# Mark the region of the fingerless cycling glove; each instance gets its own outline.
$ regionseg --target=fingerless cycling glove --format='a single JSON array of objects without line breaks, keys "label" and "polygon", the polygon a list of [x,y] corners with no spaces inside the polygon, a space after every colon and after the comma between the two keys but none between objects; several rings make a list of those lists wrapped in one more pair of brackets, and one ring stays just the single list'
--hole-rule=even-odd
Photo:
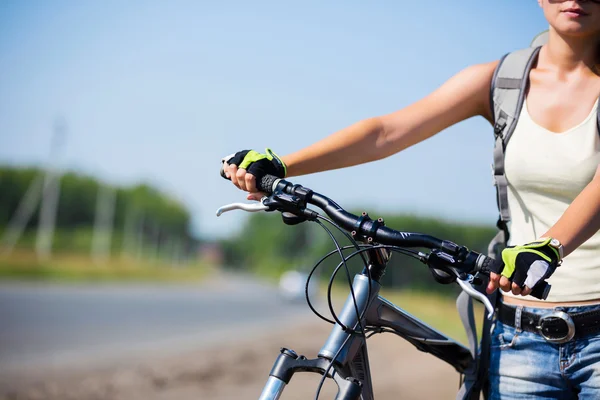
[{"label": "fingerless cycling glove", "polygon": [[547,238],[541,240],[518,246],[512,246],[503,250],[502,254],[502,258],[504,265],[501,275],[505,276],[521,287],[527,286],[532,289],[540,280],[545,280],[553,274],[561,259],[559,251],[550,245],[551,238]]},{"label": "fingerless cycling glove", "polygon": [[235,165],[242,169],[245,169],[259,180],[266,175],[273,175],[283,179],[287,173],[287,168],[284,163],[271,149],[267,148],[264,153],[259,153],[253,150],[247,150],[239,151],[229,158],[223,160],[230,165]]}]

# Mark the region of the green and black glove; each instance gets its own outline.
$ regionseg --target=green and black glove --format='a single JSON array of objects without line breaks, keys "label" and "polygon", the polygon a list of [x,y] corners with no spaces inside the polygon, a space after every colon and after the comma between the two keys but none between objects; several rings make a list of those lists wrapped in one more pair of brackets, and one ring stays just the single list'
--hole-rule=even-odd
[{"label": "green and black glove", "polygon": [[501,275],[511,280],[522,288],[526,286],[532,288],[539,282],[545,280],[551,276],[562,261],[562,246],[556,239],[550,238],[544,238],[524,245],[508,247],[502,251],[502,258],[504,265]]},{"label": "green and black glove", "polygon": [[264,175],[273,175],[283,179],[287,173],[287,168],[284,163],[271,149],[267,148],[264,153],[259,153],[253,150],[243,150],[222,159],[223,162],[229,165],[235,165],[241,169],[246,169],[248,173],[254,175],[257,181],[261,180]]}]

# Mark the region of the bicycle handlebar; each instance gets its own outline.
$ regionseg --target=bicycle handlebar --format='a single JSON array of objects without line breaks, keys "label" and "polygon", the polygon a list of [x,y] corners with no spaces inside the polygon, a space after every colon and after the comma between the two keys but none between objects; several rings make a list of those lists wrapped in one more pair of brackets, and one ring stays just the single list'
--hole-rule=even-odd
[{"label": "bicycle handlebar", "polygon": [[[314,205],[322,210],[336,223],[349,232],[381,244],[403,247],[421,247],[431,249],[439,249],[462,260],[462,264],[470,268],[472,273],[480,272],[487,275],[491,272],[498,273],[502,270],[503,262],[473,251],[449,241],[439,239],[432,236],[418,233],[400,232],[382,225],[382,220],[372,220],[365,214],[361,217],[349,213],[332,200],[325,196],[299,185],[295,185],[290,182],[271,175],[265,175],[257,184],[258,190],[269,195],[280,192],[290,196],[289,201],[298,205],[298,209],[305,218],[312,219],[316,218],[317,213],[309,209],[299,206],[303,202]],[[532,290],[531,295],[539,299],[546,299],[551,286],[546,281],[540,281]]]}]

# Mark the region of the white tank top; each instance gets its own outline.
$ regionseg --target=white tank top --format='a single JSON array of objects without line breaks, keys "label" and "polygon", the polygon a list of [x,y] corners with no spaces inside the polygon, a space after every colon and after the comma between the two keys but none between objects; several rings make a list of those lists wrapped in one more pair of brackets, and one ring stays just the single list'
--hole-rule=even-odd
[{"label": "white tank top", "polygon": [[[600,163],[600,142],[597,124],[598,100],[586,119],[576,126],[562,133],[554,133],[536,124],[529,115],[525,101],[515,130],[508,143],[505,155],[505,171],[508,182],[508,202],[511,214],[511,222],[509,226],[511,245],[523,244],[540,238],[551,226],[555,224],[575,198],[593,178]],[[566,257],[563,263],[548,280],[552,286],[547,302],[564,302],[600,299],[600,230],[577,249]],[[512,293],[502,293],[511,297]],[[530,295],[526,299],[535,300]]]}]

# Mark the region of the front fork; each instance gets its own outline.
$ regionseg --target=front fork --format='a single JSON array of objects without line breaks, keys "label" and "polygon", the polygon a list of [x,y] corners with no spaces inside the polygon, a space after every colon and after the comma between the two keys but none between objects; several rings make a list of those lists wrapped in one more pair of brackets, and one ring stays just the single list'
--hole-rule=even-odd
[{"label": "front fork", "polygon": [[[335,324],[329,337],[319,353],[318,358],[310,360],[303,356],[299,356],[292,350],[283,348],[274,365],[259,400],[275,400],[280,398],[281,394],[295,372],[315,372],[333,379],[338,387],[337,400],[359,400],[364,389],[371,395],[370,373],[364,365],[361,368],[353,368],[358,361],[355,357],[359,351],[363,351],[364,347],[361,341],[365,338],[359,337],[354,333],[345,331],[339,324]],[[359,326],[356,312],[356,307],[361,315],[366,316],[365,311],[373,299],[378,296],[380,285],[376,282],[363,275],[357,275],[354,280],[353,289],[355,297],[349,296],[340,314],[340,320],[345,326],[355,329]],[[363,364],[366,364],[366,360],[361,359]],[[366,352],[362,357],[367,357]]]},{"label": "front fork", "polygon": [[309,360],[303,356],[299,356],[292,350],[282,348],[280,353],[272,369],[268,380],[259,399],[260,400],[278,400],[286,386],[295,372],[315,372],[324,375],[326,372],[328,378],[332,378],[338,386],[338,393],[335,400],[359,400],[361,395],[362,385],[358,379],[350,377],[342,377],[332,365],[330,369],[331,360],[323,357]]},{"label": "front fork", "polygon": [[[278,400],[295,371],[320,373],[334,380],[338,387],[338,393],[335,400],[359,400],[364,389],[367,393],[367,398],[373,398],[370,376],[370,370],[363,368],[357,369],[353,363],[366,363],[367,354],[364,347],[356,337],[347,337],[354,334],[346,331],[336,323],[327,341],[319,353],[318,358],[310,360],[303,356],[299,356],[292,350],[282,348],[281,353],[276,360],[259,400]],[[347,327],[354,329],[359,327],[359,315],[356,315],[356,308],[363,317],[362,323],[366,322],[366,311],[373,299],[378,296],[380,286],[379,281],[391,256],[387,249],[371,249],[367,254],[368,262],[365,271],[355,277],[353,284],[354,299],[350,293],[340,314],[340,321]],[[359,352],[363,352],[359,360],[355,361],[355,357]],[[383,220],[378,220],[378,224],[383,224]],[[369,217],[363,212],[363,218]]]}]

